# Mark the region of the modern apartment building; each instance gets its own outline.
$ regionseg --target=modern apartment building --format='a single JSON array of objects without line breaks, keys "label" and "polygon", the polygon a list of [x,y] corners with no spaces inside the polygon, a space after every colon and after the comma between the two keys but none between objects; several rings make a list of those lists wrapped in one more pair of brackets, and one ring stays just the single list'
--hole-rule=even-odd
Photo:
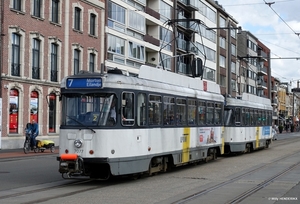
[{"label": "modern apartment building", "polygon": [[20,148],[24,140],[24,126],[34,118],[39,124],[41,136],[58,138],[60,116],[59,91],[61,79],[65,76],[78,73],[81,70],[87,70],[96,71],[100,69],[100,64],[104,62],[104,58],[102,50],[104,50],[104,35],[105,7],[104,0],[83,0],[79,1],[75,0],[53,0],[49,1],[41,0],[0,0],[1,12],[1,29],[0,54],[1,81],[0,86],[2,102],[1,113],[2,113],[1,130],[1,148]]}]

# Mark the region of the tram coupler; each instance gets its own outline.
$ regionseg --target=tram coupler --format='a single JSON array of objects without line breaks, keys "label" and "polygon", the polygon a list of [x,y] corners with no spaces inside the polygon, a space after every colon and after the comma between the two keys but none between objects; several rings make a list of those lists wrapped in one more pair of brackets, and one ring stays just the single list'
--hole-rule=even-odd
[{"label": "tram coupler", "polygon": [[78,176],[84,175],[83,160],[81,157],[76,154],[62,154],[61,156],[56,159],[59,161],[59,172],[62,173],[62,177],[65,178],[63,174],[67,174],[67,177],[70,178],[70,177],[75,175]]}]

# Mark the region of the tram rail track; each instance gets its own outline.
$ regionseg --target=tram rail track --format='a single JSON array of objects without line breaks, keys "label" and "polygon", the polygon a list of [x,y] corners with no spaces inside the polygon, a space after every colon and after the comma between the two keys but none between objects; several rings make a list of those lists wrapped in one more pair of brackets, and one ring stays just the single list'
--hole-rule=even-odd
[{"label": "tram rail track", "polygon": [[[300,151],[295,151],[295,152],[288,154],[270,162],[262,165],[258,167],[244,173],[240,175],[225,181],[212,186],[208,188],[192,194],[181,199],[172,202],[172,204],[180,204],[187,203],[203,196],[219,189],[233,183],[254,173],[264,169],[270,166],[279,162],[284,161],[288,158],[296,155],[300,153]],[[277,179],[286,174],[295,168],[300,166],[300,161],[290,166],[289,166],[276,174],[261,182],[254,187],[238,195],[226,202],[224,203],[229,204],[233,204],[238,203],[252,195],[258,191],[264,188]]]}]

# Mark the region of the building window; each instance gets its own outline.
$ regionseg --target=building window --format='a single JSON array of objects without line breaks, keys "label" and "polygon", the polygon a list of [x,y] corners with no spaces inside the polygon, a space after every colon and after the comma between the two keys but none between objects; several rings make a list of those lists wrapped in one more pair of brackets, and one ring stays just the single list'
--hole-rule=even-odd
[{"label": "building window", "polygon": [[34,0],[33,3],[33,15],[37,17],[41,17],[41,6],[42,2],[41,1],[43,0]]},{"label": "building window", "polygon": [[220,55],[219,60],[219,66],[225,68],[226,67],[225,64],[226,58],[224,56]]},{"label": "building window", "polygon": [[56,82],[57,82],[58,66],[58,45],[54,43],[51,43],[51,81]]},{"label": "building window", "polygon": [[226,87],[226,76],[222,75],[220,75],[220,85]]},{"label": "building window", "polygon": [[235,62],[231,62],[231,73],[237,74],[236,73],[236,63]]},{"label": "building window", "polygon": [[219,39],[220,47],[224,49],[226,49],[226,39],[225,38],[220,36]]},{"label": "building window", "polygon": [[170,70],[171,70],[171,58],[173,58],[168,55],[162,53],[161,56],[160,61],[160,63],[161,61],[160,66],[163,66],[165,69]]},{"label": "building window", "polygon": [[38,92],[34,91],[31,92],[30,101],[30,121],[35,120],[37,123],[38,121],[38,113],[39,105],[38,107],[39,102],[38,97],[39,97]]},{"label": "building window", "polygon": [[162,48],[167,50],[171,50],[171,48],[172,44],[171,46],[172,38],[171,40],[172,35],[171,31],[163,27],[160,27],[160,43]]},{"label": "building window", "polygon": [[81,29],[81,24],[80,26],[81,18],[81,9],[77,7],[75,7],[74,23],[74,29],[79,30]]},{"label": "building window", "polygon": [[91,53],[90,52],[89,59],[89,70],[90,72],[94,72],[95,70],[95,54]]},{"label": "building window", "polygon": [[51,18],[52,22],[57,23],[59,23],[59,2],[61,1],[57,0],[52,0],[52,17],[51,15],[52,19]]},{"label": "building window", "polygon": [[221,17],[219,19],[219,23],[220,27],[226,27],[226,22],[225,18]]},{"label": "building window", "polygon": [[52,92],[49,96],[49,133],[55,133],[56,131],[56,95],[53,93]]},{"label": "building window", "polygon": [[74,51],[74,74],[78,74],[80,65],[80,50],[76,49]]},{"label": "building window", "polygon": [[133,28],[134,29],[143,33],[145,33],[145,17],[141,15],[136,12],[131,10],[130,12],[129,10],[129,19],[128,17],[129,24],[128,22],[129,27]]},{"label": "building window", "polygon": [[40,40],[36,39],[33,39],[32,57],[32,78],[35,79],[40,79]]},{"label": "building window", "polygon": [[11,89],[10,92],[10,97],[9,101],[10,105],[9,125],[9,133],[17,133],[18,131],[18,119],[19,97],[19,91],[15,89]]},{"label": "building window", "polygon": [[13,0],[13,9],[20,11],[21,11],[22,7],[22,5],[21,7],[22,1],[20,0]]},{"label": "building window", "polygon": [[231,45],[231,54],[235,56],[236,56],[236,45],[232,44]]},{"label": "building window", "polygon": [[21,36],[15,33],[13,33],[12,36],[12,58],[11,71],[11,75],[14,76],[20,76],[20,46],[20,42]]},{"label": "building window", "polygon": [[125,40],[111,35],[109,35],[108,38],[108,51],[111,52],[117,53],[123,55],[125,54]]},{"label": "building window", "polygon": [[96,15],[94,14],[90,14],[90,34],[95,36],[96,34]]},{"label": "building window", "polygon": [[143,62],[144,58],[144,46],[142,46],[132,42],[129,42],[129,56],[130,58],[134,58],[138,60],[142,60]]},{"label": "building window", "polygon": [[236,91],[236,81],[232,79],[231,80],[231,85],[232,91]]},{"label": "building window", "polygon": [[172,18],[171,13],[172,7],[168,4],[161,0],[160,1],[160,8],[159,12],[162,20],[168,20]]},{"label": "building window", "polygon": [[119,31],[120,32],[125,32],[125,15],[126,9],[110,1],[108,3],[108,19],[107,26]]},{"label": "building window", "polygon": [[116,4],[111,2],[112,1],[109,1],[108,6],[108,18],[109,18],[114,21],[118,22],[122,24],[125,24],[125,8],[122,7]]}]

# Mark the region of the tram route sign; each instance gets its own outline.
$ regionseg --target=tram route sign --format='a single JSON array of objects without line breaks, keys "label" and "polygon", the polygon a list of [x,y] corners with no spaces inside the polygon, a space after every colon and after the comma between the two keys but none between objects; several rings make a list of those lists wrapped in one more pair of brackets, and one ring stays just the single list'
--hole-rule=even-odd
[{"label": "tram route sign", "polygon": [[101,88],[102,86],[102,78],[68,78],[67,80],[66,87],[69,88]]}]

